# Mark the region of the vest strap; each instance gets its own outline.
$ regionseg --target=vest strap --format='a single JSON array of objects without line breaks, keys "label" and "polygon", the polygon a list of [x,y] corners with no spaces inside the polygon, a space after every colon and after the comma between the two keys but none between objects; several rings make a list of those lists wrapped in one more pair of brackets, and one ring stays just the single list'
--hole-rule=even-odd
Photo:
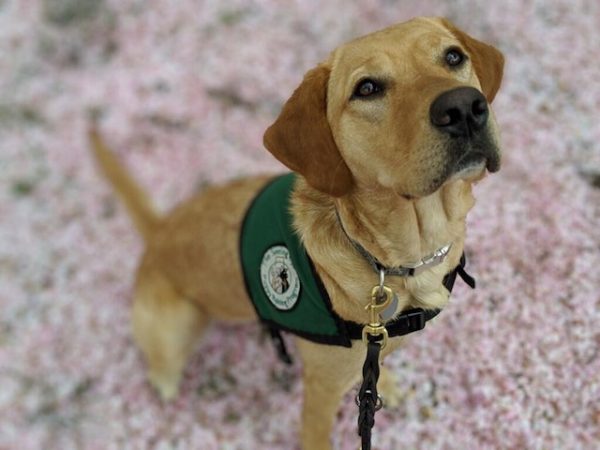
[{"label": "vest strap", "polygon": [[[415,308],[404,312],[393,320],[385,324],[389,337],[394,337],[403,336],[421,330],[425,327],[426,322],[437,316],[441,311],[441,309],[427,310],[420,308]],[[451,293],[458,275],[467,285],[475,289],[475,280],[465,270],[466,259],[463,252],[458,266],[444,277],[443,284],[450,293]],[[362,330],[365,325],[350,321],[345,321],[346,329],[351,340],[362,339]]]},{"label": "vest strap", "polygon": [[[440,313],[442,309],[428,310],[424,310],[420,308],[415,308],[404,312],[393,320],[385,324],[389,337],[394,337],[403,336],[421,330],[425,327],[426,322],[432,319]],[[348,335],[351,340],[362,340],[362,330],[365,325],[350,321],[345,321],[346,328]]]},{"label": "vest strap", "polygon": [[[388,332],[389,337],[395,337],[404,336],[423,329],[428,321],[437,316],[442,309],[425,310],[421,308],[414,308],[404,312],[385,325]],[[475,279],[467,273],[465,267],[466,259],[464,253],[461,257],[459,265],[451,272],[446,275],[442,283],[451,293],[458,275],[469,287],[475,289]],[[278,329],[270,328],[269,330],[278,354],[281,360],[287,364],[290,364],[292,360],[286,348],[285,343],[281,334]],[[360,324],[352,321],[342,321],[344,327],[348,338],[351,340],[361,340],[364,324]]]}]

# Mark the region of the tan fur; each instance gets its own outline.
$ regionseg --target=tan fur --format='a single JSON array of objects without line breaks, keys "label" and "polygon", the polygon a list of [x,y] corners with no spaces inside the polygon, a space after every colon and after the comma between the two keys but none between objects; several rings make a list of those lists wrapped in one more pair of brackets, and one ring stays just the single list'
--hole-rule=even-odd
[{"label": "tan fur", "polygon": [[[448,293],[441,283],[444,276],[456,266],[463,251],[466,215],[475,203],[471,193],[472,183],[484,175],[483,171],[461,178],[448,176],[438,181],[445,159],[447,139],[434,131],[428,118],[430,104],[442,92],[460,86],[480,87],[491,101],[499,87],[503,61],[500,52],[463,34],[443,19],[416,19],[352,41],[335,50],[327,60],[309,73],[265,135],[265,146],[279,159],[301,174],[292,198],[293,222],[330,296],[334,310],[344,319],[365,323],[368,318],[364,308],[378,277],[347,241],[336,218],[336,208],[348,233],[387,266],[412,263],[451,241],[453,249],[445,262],[413,278],[388,277],[386,283],[399,295],[398,312],[409,307],[440,308],[448,302]],[[205,190],[159,220],[141,192],[121,168],[94,130],[90,138],[101,166],[126,203],[147,244],[138,272],[134,296],[133,318],[134,336],[148,363],[150,381],[166,400],[176,394],[181,371],[209,318],[224,320],[256,320],[254,310],[246,296],[238,255],[238,241],[242,217],[251,199],[265,183],[268,177],[249,178]],[[329,437],[340,399],[358,380],[366,349],[359,342],[348,348],[320,345],[298,338],[298,348],[303,360],[305,394],[301,435],[303,450],[330,450]],[[365,102],[349,100],[357,81],[366,76],[385,78],[390,88],[381,99]],[[443,63],[444,50],[451,46],[461,46],[470,58],[460,70],[449,70]],[[384,370],[380,389],[395,403],[400,397],[394,388],[393,375]],[[495,147],[498,133],[491,114],[488,127]],[[402,339],[392,339],[384,351],[383,357],[399,346]]]},{"label": "tan fur", "polygon": [[97,162],[109,180],[113,185],[118,186],[117,193],[128,209],[139,233],[147,240],[158,227],[159,218],[153,209],[146,195],[119,164],[114,154],[109,151],[101,137],[96,130],[92,129],[89,135],[90,142]]}]

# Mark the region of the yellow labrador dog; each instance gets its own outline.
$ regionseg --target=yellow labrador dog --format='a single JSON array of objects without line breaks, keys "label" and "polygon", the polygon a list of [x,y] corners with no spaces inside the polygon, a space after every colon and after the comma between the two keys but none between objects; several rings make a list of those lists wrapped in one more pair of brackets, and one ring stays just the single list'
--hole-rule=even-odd
[{"label": "yellow labrador dog", "polygon": [[[248,217],[248,209],[269,182],[269,177],[253,177],[206,189],[161,218],[93,129],[90,136],[98,161],[126,205],[147,246],[140,264],[134,292],[133,325],[135,339],[147,360],[149,381],[165,400],[176,395],[183,367],[209,320],[240,321],[256,320],[258,315],[271,326],[277,318],[319,299],[298,300],[318,286],[323,301],[330,320],[327,330],[312,329],[319,320],[303,319],[282,325],[280,329],[297,331],[297,347],[303,363],[304,399],[301,434],[303,450],[330,449],[330,434],[340,399],[360,378],[366,347],[349,328],[369,323],[368,303],[382,276],[395,297],[385,316],[391,324],[407,310],[428,311],[443,309],[450,295],[442,280],[458,266],[463,252],[466,214],[473,206],[472,185],[487,173],[499,170],[500,161],[497,126],[490,106],[500,86],[504,60],[500,51],[465,34],[443,18],[419,18],[367,35],[339,47],[315,68],[308,72],[264,137],[265,147],[296,174],[285,180],[283,206],[276,206],[280,219]],[[240,240],[241,229],[249,219],[257,230],[287,218],[301,250],[281,242],[256,256],[239,255],[257,245],[258,234]],[[397,399],[394,376],[382,369],[379,389],[390,401]],[[314,280],[307,288],[292,253],[304,253]],[[382,352],[382,358],[400,345],[401,337],[391,337]],[[269,305],[257,306],[248,299],[250,291],[267,298]],[[257,273],[258,282],[249,281],[246,271]]]}]

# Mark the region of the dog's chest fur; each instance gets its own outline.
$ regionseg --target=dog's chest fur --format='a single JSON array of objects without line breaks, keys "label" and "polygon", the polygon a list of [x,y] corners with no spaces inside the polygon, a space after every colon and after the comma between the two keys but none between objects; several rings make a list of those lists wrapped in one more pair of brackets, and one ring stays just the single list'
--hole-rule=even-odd
[{"label": "dog's chest fur", "polygon": [[408,307],[441,308],[448,302],[448,293],[442,284],[443,277],[458,265],[464,247],[466,215],[474,203],[470,184],[458,180],[448,184],[431,196],[415,201],[400,201],[396,203],[376,199],[371,202],[338,200],[336,204],[329,198],[299,182],[292,205],[296,228],[331,298],[333,307],[340,316],[348,320],[365,322],[366,316],[364,306],[368,303],[371,289],[378,282],[378,277],[364,259],[354,250],[341,230],[335,211],[347,208],[347,214],[343,215],[344,225],[352,237],[360,239],[360,243],[381,261],[391,261],[391,265],[400,265],[415,261],[445,244],[452,243],[450,254],[444,263],[432,268],[417,276],[408,278],[390,277],[385,281],[399,297],[398,311]]}]

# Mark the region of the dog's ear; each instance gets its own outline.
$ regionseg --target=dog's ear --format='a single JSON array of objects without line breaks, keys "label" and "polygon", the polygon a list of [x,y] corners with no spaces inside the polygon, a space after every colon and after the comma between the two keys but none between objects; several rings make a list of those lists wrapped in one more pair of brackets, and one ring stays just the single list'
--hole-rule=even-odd
[{"label": "dog's ear", "polygon": [[491,103],[500,87],[503,75],[504,62],[504,58],[501,52],[494,47],[477,40],[460,30],[446,19],[442,19],[443,24],[457,37],[466,48],[471,58],[474,69],[479,79],[483,92],[489,103]]},{"label": "dog's ear", "polygon": [[336,197],[342,196],[350,190],[353,184],[352,174],[343,159],[334,140],[327,118],[327,87],[330,69],[322,64],[306,73],[303,81],[283,107],[279,117],[264,133],[264,145],[276,158],[292,170],[301,174],[312,187]]}]

